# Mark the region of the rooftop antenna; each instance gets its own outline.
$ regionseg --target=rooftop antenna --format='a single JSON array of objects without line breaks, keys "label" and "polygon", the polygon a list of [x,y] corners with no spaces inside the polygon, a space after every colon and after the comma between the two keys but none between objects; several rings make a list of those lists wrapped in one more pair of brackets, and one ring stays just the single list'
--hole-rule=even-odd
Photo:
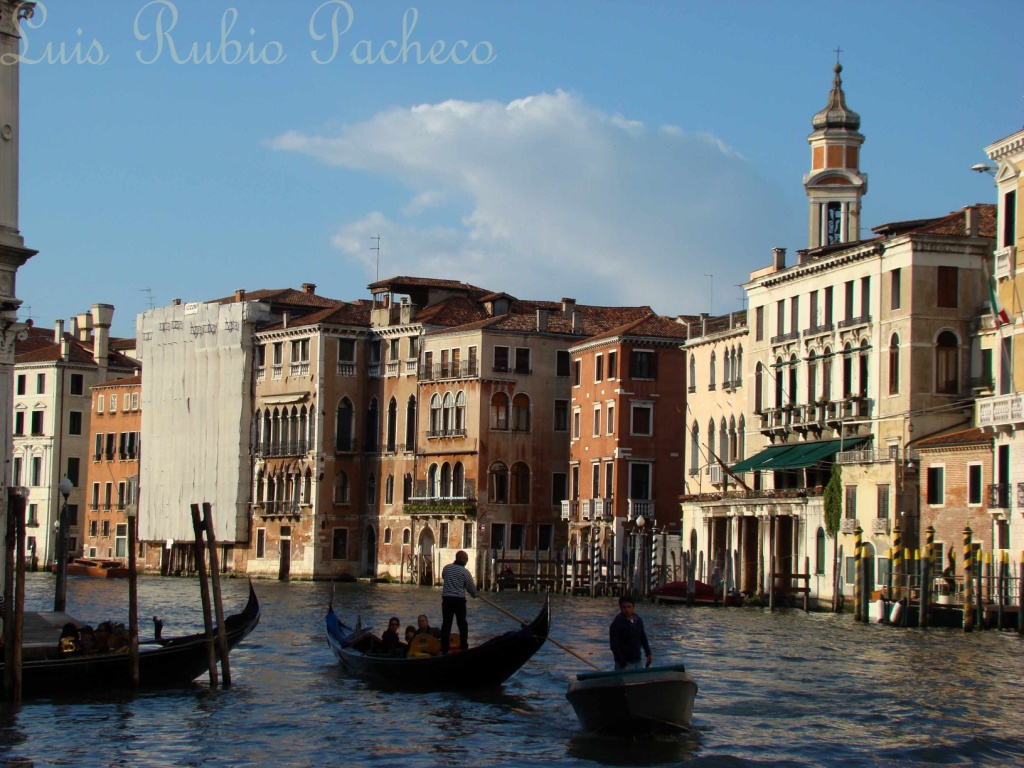
[{"label": "rooftop antenna", "polygon": [[153,297],[153,293],[151,288],[144,288],[139,290],[147,295],[146,296],[150,310],[155,309],[155,302]]},{"label": "rooftop antenna", "polygon": [[25,320],[32,320],[32,305],[22,304],[20,309],[25,311]]},{"label": "rooftop antenna", "polygon": [[375,281],[379,281],[379,267],[380,245],[380,234],[369,237],[376,242],[375,246],[370,248],[376,252],[376,274]]},{"label": "rooftop antenna", "polygon": [[709,274],[705,273],[704,276],[710,278],[709,304],[709,316],[713,316],[713,274]]},{"label": "rooftop antenna", "polygon": [[736,284],[736,287],[739,287],[741,289],[740,296],[741,305],[742,309],[746,310],[748,298],[746,293],[743,288],[743,284]]}]

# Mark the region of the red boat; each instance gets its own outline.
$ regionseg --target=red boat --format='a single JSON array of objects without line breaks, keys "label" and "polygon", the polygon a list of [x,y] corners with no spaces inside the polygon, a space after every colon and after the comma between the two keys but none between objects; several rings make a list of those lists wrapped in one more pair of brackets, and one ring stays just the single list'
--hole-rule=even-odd
[{"label": "red boat", "polygon": [[68,564],[67,569],[67,575],[98,577],[98,578],[127,578],[129,571],[127,565],[120,560],[91,558],[79,558]]},{"label": "red boat", "polygon": [[[694,581],[694,605],[709,606],[738,606],[742,604],[742,597],[735,593],[726,593],[724,601],[721,590],[716,591],[712,586],[700,581]],[[684,604],[688,603],[687,583],[683,581],[673,581],[653,590],[651,594],[656,601],[667,603],[680,603]]]}]

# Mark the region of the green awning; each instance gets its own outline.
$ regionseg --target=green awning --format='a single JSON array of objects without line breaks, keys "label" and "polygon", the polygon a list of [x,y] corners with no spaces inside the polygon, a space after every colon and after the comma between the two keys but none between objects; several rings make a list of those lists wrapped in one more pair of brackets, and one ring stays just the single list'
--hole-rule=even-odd
[{"label": "green awning", "polygon": [[822,461],[830,459],[840,450],[852,450],[866,441],[865,437],[842,440],[831,440],[778,445],[769,447],[754,456],[739,463],[730,469],[735,473],[758,471],[796,469],[814,466]]}]

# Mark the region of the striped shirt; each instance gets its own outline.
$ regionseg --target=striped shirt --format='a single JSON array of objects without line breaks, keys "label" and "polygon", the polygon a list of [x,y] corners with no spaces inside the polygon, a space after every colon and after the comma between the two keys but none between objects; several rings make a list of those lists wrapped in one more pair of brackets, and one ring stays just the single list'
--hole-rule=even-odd
[{"label": "striped shirt", "polygon": [[442,571],[443,587],[442,598],[447,597],[465,598],[464,591],[468,591],[472,596],[476,597],[477,591],[470,571],[456,561],[445,566]]}]

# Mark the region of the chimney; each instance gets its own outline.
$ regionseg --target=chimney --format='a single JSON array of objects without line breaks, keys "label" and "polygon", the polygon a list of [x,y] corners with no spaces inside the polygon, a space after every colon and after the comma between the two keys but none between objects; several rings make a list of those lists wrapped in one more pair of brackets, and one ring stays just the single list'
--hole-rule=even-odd
[{"label": "chimney", "polygon": [[979,235],[978,226],[978,212],[976,206],[969,206],[964,209],[965,219],[965,229],[967,237],[975,237]]},{"label": "chimney", "polygon": [[91,313],[79,313],[77,316],[77,332],[76,336],[78,341],[89,341],[93,325],[93,319]]},{"label": "chimney", "polygon": [[303,293],[309,295],[315,294],[316,284],[310,283],[303,283],[301,287]]},{"label": "chimney", "polygon": [[79,329],[78,324],[78,317],[74,316],[70,318],[70,332],[73,338],[78,338]]},{"label": "chimney", "polygon": [[562,304],[562,310],[563,316],[568,316],[572,314],[575,310],[576,300],[573,298],[562,298],[561,302]]},{"label": "chimney", "polygon": [[573,334],[577,334],[581,332],[581,317],[579,312],[574,309],[571,314],[572,332]]},{"label": "chimney", "polygon": [[776,248],[772,249],[773,257],[773,265],[776,271],[781,270],[785,268],[785,264],[786,248]]},{"label": "chimney", "polygon": [[172,300],[172,305],[175,306],[179,306],[182,304],[182,300],[180,298],[176,298]]},{"label": "chimney", "polygon": [[707,332],[706,330],[707,320],[710,314],[706,313],[701,313],[700,318],[701,316],[701,337],[705,336]]},{"label": "chimney", "polygon": [[802,264],[806,262],[811,260],[809,255],[809,251],[805,249],[798,249],[796,253],[797,253],[797,263]]},{"label": "chimney", "polygon": [[234,296],[234,301],[239,302],[244,301],[246,296],[246,289],[236,289]]},{"label": "chimney", "polygon": [[539,308],[536,313],[537,321],[537,332],[547,332],[548,326],[549,311],[546,309]]},{"label": "chimney", "polygon": [[70,356],[70,341],[66,338],[62,338],[60,342],[60,355],[63,360],[68,360]]},{"label": "chimney", "polygon": [[105,381],[109,347],[109,333],[115,306],[107,304],[93,304],[91,311],[91,318],[95,331],[93,343],[93,357],[100,371],[99,381]]},{"label": "chimney", "polygon": [[64,333],[64,323],[63,319],[59,319],[55,321],[54,336],[54,343],[59,344],[63,341]]},{"label": "chimney", "polygon": [[282,328],[288,328],[289,316],[289,312],[282,312]]}]

